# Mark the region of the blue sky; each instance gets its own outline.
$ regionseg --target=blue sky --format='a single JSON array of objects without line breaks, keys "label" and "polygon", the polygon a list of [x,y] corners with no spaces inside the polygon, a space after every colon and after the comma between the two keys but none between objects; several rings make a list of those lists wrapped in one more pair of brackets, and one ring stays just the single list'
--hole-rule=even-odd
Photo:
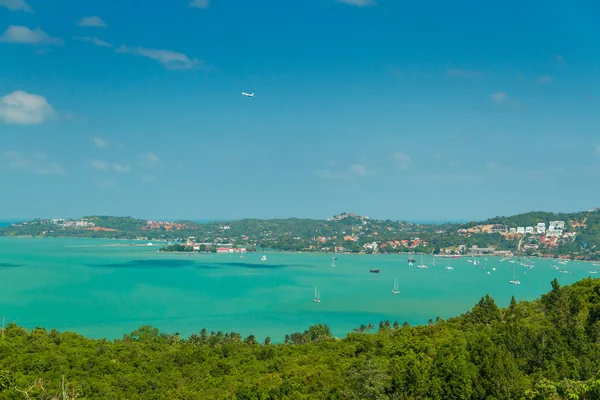
[{"label": "blue sky", "polygon": [[[184,0],[128,2],[113,0],[0,0],[0,218],[99,215],[103,214],[155,218],[327,217],[346,210],[377,218],[441,220],[474,219],[537,210],[560,211],[586,210],[600,205],[600,72],[599,67],[600,5],[593,1],[492,1],[304,0],[300,1]],[[241,97],[241,91],[257,93],[254,98]]]}]

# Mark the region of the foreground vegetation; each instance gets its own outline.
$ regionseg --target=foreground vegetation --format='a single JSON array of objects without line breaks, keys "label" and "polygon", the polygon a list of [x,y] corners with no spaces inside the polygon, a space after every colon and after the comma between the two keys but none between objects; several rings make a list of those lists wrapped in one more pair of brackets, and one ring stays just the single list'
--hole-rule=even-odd
[{"label": "foreground vegetation", "polygon": [[88,339],[76,334],[38,329],[28,331],[13,324],[7,327],[0,341],[0,399],[38,399],[57,394],[60,399],[170,399],[486,399],[600,399],[600,281],[587,278],[571,286],[562,287],[554,280],[550,292],[533,302],[512,302],[507,309],[499,309],[492,298],[486,296],[469,312],[457,318],[433,321],[427,326],[412,327],[382,321],[374,334],[354,332],[341,340],[332,338],[327,326],[319,325],[287,337],[284,344],[257,343],[254,337],[203,331],[186,339],[148,327],[143,327],[120,340],[113,341]]}]

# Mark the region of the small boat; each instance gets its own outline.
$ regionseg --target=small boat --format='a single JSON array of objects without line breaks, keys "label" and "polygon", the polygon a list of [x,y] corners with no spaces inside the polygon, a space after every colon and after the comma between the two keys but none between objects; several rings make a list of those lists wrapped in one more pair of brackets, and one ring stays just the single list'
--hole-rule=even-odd
[{"label": "small boat", "polygon": [[332,260],[332,267],[335,267],[335,260],[339,259],[337,258],[339,257],[333,257]]},{"label": "small boat", "polygon": [[423,257],[421,253],[421,258],[420,265],[416,266],[419,268],[424,269],[428,268],[423,262]]},{"label": "small boat", "polygon": [[399,287],[398,289],[398,284],[396,279],[394,279],[394,286],[392,292],[394,294],[400,294]]},{"label": "small boat", "polygon": [[444,268],[448,270],[452,270],[455,269],[451,266],[448,266]]},{"label": "small boat", "polygon": [[588,271],[589,274],[596,274],[599,272],[595,271]]},{"label": "small boat", "polygon": [[369,272],[372,273],[379,273],[380,271],[380,269],[370,269]]},{"label": "small boat", "polygon": [[487,274],[488,275],[490,275],[492,273],[488,271]]},{"label": "small boat", "polygon": [[319,303],[321,302],[320,298],[320,294],[317,292],[317,288],[315,286],[314,291],[313,302]]},{"label": "small boat", "polygon": [[263,255],[261,259],[261,261],[266,261],[267,260],[266,255]]},{"label": "small boat", "polygon": [[516,280],[515,275],[516,271],[515,271],[514,267],[510,267],[513,269],[513,278],[510,282],[510,284],[520,285],[520,281],[518,280]]},{"label": "small boat", "polygon": [[491,269],[494,271],[496,271],[496,268],[494,267]]}]

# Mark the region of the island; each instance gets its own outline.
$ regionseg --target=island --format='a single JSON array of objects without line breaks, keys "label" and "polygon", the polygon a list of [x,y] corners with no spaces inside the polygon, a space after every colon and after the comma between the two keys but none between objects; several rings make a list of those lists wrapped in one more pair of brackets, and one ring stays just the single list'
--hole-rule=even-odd
[{"label": "island", "polygon": [[600,209],[584,211],[571,213],[531,212],[507,217],[495,217],[487,220],[462,223],[421,224],[404,221],[380,220],[345,212],[326,219],[249,219],[204,223],[189,221],[164,221],[146,220],[129,217],[89,216],[77,219],[64,218],[38,219],[13,224],[0,229],[0,236],[69,237],[165,241],[170,244],[162,248],[163,252],[174,251],[226,252],[259,251],[265,249],[300,252],[361,253],[369,254],[384,253],[406,254],[408,259],[413,254],[433,254],[438,256],[485,255],[508,257],[516,256],[531,257],[535,256],[600,261]]}]

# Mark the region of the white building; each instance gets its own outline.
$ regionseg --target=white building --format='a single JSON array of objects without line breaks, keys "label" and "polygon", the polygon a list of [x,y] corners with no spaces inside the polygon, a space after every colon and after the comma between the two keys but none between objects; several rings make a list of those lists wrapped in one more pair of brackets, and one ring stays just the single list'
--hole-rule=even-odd
[{"label": "white building", "polygon": [[548,230],[561,230],[565,229],[565,222],[563,221],[550,221]]},{"label": "white building", "polygon": [[563,231],[562,230],[558,230],[552,229],[553,230],[548,230],[546,233],[546,237],[552,238],[553,237],[561,237],[563,233]]},{"label": "white building", "polygon": [[517,229],[515,228],[510,228],[509,231],[510,234],[515,234],[517,233]]},{"label": "white building", "polygon": [[538,234],[542,234],[546,232],[546,224],[544,223],[538,223],[536,226],[536,230]]},{"label": "white building", "polygon": [[523,227],[517,227],[517,234],[525,234],[525,228]]},{"label": "white building", "polygon": [[525,232],[528,234],[533,234],[534,230],[534,228],[530,226],[525,228]]}]

